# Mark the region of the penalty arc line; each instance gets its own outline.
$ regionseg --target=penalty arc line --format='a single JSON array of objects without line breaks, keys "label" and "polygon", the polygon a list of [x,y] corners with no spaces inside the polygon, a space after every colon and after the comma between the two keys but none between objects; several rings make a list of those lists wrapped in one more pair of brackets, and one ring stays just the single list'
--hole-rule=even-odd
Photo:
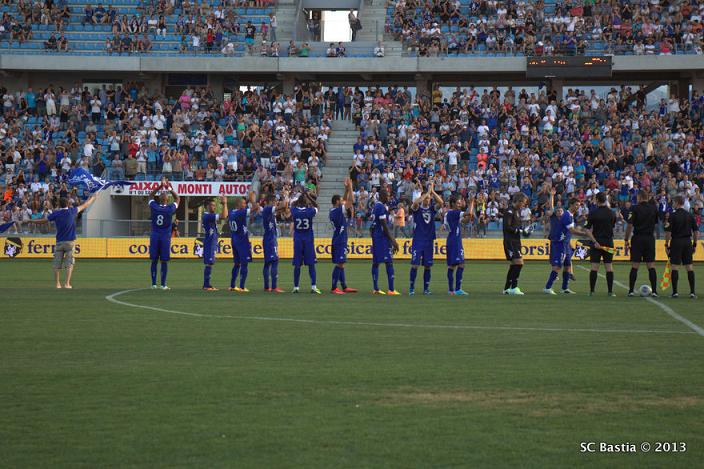
[{"label": "penalty arc line", "polygon": [[[700,326],[679,314],[669,306],[661,302],[650,297],[644,297],[645,300],[657,306],[667,314],[676,320],[687,326],[697,334],[704,337],[704,329]],[[614,284],[628,291],[628,286],[619,281],[614,280]],[[586,271],[590,271],[590,269],[580,265],[578,267]],[[599,273],[599,277],[605,278],[605,275]]]},{"label": "penalty arc line", "polygon": [[285,322],[326,325],[334,325],[399,328],[437,329],[458,330],[486,330],[509,331],[558,332],[583,332],[606,333],[641,334],[693,334],[693,332],[685,331],[652,330],[638,329],[601,329],[579,328],[555,328],[499,326],[464,325],[442,324],[418,324],[396,323],[324,320],[251,316],[217,315],[196,313],[173,310],[152,306],[130,303],[116,298],[128,293],[148,290],[146,289],[130,289],[116,292],[110,295],[105,296],[106,300],[112,303],[124,306],[149,310],[184,316],[207,318],[237,319],[244,320]]}]

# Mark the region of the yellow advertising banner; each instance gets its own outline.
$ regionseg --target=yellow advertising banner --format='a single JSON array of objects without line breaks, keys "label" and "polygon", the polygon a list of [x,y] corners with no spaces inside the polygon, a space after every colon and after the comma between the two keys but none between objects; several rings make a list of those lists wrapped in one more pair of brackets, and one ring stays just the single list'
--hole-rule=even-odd
[{"label": "yellow advertising banner", "polygon": [[[76,242],[76,256],[80,258],[100,258],[145,259],[149,257],[149,238],[79,238]],[[55,240],[49,237],[6,237],[4,241],[1,259],[26,258],[51,258],[54,252]],[[464,239],[465,256],[466,260],[504,260],[503,243],[501,239]],[[522,253],[525,260],[549,260],[550,242],[545,239],[529,239],[522,240]],[[171,245],[172,259],[197,259],[196,238],[173,238]],[[372,240],[368,238],[351,238],[348,244],[348,259],[372,259]],[[314,243],[318,259],[331,259],[331,238],[318,238]],[[278,251],[281,258],[288,259],[293,257],[293,243],[291,238],[279,238]],[[221,238],[218,243],[217,258],[226,260],[232,256],[232,249],[229,238]],[[412,239],[398,239],[400,249],[395,259],[411,259]],[[258,237],[251,238],[253,259],[263,259],[262,239]],[[626,262],[629,258],[622,241],[616,241],[614,260]],[[436,240],[434,252],[437,260],[444,260],[446,255],[445,238]],[[658,261],[666,260],[664,241],[658,239],[656,243]],[[695,261],[704,261],[704,242],[700,241],[700,245],[695,254]],[[578,254],[585,255],[586,251],[573,242]]]}]

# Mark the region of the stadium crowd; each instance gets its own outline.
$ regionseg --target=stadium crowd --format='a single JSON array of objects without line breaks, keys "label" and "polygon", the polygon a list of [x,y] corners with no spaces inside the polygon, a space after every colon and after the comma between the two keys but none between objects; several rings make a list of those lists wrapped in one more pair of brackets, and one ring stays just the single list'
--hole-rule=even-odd
[{"label": "stadium crowd", "polygon": [[84,196],[80,190],[66,188],[63,184],[70,169],[80,167],[109,179],[159,180],[162,176],[174,180],[219,181],[253,181],[256,187],[266,184],[278,191],[298,186],[316,191],[326,159],[327,140],[330,133],[329,110],[322,91],[307,84],[296,86],[292,95],[284,96],[271,89],[235,90],[227,100],[217,100],[209,88],[187,88],[175,99],[152,93],[139,83],[127,83],[123,86],[103,85],[100,89],[90,90],[77,84],[72,88],[53,87],[12,92],[0,87],[2,105],[0,125],[0,182],[3,192],[0,220],[19,222],[18,229],[32,230],[30,220],[41,218],[42,213],[56,206],[56,194],[69,191],[77,198]]},{"label": "stadium crowd", "polygon": [[624,2],[615,0],[519,1],[475,0],[464,1],[437,0],[397,0],[389,2],[391,12],[387,17],[387,31],[394,34],[408,48],[423,56],[435,56],[465,53],[486,53],[534,55],[564,55],[583,54],[590,51],[614,54],[645,54],[702,53],[702,20],[704,16],[704,3],[695,0],[673,1]]},{"label": "stadium crowd", "polygon": [[[522,192],[530,198],[530,206],[522,214],[525,225],[548,222],[543,217],[552,186],[556,189],[559,202],[564,205],[571,196],[585,202],[576,220],[582,222],[597,193],[605,191],[622,227],[639,191],[646,190],[655,195],[662,220],[672,207],[672,198],[677,194],[685,195],[686,207],[701,217],[704,201],[701,191],[704,184],[704,98],[694,91],[691,99],[669,98],[649,108],[644,89],[634,91],[627,87],[614,88],[603,98],[595,93],[569,89],[564,99],[558,99],[554,92],[529,93],[508,87],[503,93],[496,87],[479,92],[473,88],[458,88],[447,97],[438,89],[414,102],[410,90],[391,87],[387,90],[371,89],[366,94],[358,89],[353,94],[350,115],[360,130],[360,136],[354,147],[350,172],[356,192],[357,233],[364,235],[369,219],[371,202],[382,185],[392,188],[395,231],[409,234],[409,207],[429,181],[434,181],[435,190],[447,201],[452,194],[475,198],[476,221],[466,228],[469,236],[485,236],[488,229],[498,229],[505,209],[512,194]],[[446,206],[437,219],[440,226]]]}]

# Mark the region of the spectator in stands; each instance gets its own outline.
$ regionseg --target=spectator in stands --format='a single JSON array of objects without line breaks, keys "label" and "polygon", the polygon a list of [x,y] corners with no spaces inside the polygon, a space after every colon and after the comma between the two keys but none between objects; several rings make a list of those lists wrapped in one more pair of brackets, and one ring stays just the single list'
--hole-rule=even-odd
[{"label": "spectator in stands", "polygon": [[53,32],[48,39],[44,44],[45,49],[52,51],[54,51],[58,50],[58,41],[55,34]]},{"label": "spectator in stands", "polygon": [[87,24],[93,24],[95,23],[94,16],[94,10],[90,3],[88,3],[84,8],[84,15],[80,23],[84,26]]},{"label": "spectator in stands", "polygon": [[64,52],[68,52],[69,48],[69,43],[63,32],[62,32],[60,37],[58,40],[57,47],[58,51]]},{"label": "spectator in stands", "polygon": [[348,21],[352,35],[351,40],[355,42],[358,31],[362,29],[362,25],[361,22],[355,14],[353,10],[350,10],[348,16]]}]

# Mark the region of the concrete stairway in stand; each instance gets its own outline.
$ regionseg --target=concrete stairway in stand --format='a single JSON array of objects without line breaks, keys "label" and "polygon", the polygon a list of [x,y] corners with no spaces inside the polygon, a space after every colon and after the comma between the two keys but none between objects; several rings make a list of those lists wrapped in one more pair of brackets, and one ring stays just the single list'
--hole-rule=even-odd
[{"label": "concrete stairway in stand", "polygon": [[319,223],[328,220],[328,215],[331,208],[331,199],[333,195],[338,194],[342,196],[344,192],[344,180],[348,175],[353,159],[353,146],[360,133],[351,121],[335,120],[332,124],[332,132],[328,141],[327,162],[323,170],[323,177],[320,183],[318,195],[319,212],[316,236],[331,236],[331,229],[329,224]]}]

